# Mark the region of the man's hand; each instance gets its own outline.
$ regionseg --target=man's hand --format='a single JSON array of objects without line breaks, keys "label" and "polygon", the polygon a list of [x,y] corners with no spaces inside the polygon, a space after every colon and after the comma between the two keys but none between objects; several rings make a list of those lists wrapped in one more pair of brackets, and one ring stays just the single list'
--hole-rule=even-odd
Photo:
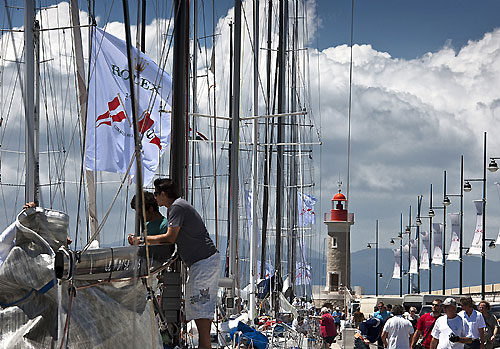
[{"label": "man's hand", "polygon": [[135,236],[131,234],[129,234],[128,237],[128,241],[130,245],[137,245],[141,244],[141,240],[140,237]]},{"label": "man's hand", "polygon": [[452,333],[449,337],[449,341],[453,343],[459,342],[460,341],[460,337]]},{"label": "man's hand", "polygon": [[36,204],[33,202],[30,202],[26,203],[23,207],[23,209],[34,208],[36,207]]}]

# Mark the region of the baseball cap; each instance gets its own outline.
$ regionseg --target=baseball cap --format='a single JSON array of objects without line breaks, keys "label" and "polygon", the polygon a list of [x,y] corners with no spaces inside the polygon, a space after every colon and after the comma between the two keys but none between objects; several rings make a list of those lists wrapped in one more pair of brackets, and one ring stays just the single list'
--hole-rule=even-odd
[{"label": "baseball cap", "polygon": [[448,297],[450,298],[446,298],[444,302],[441,304],[444,306],[450,306],[448,305],[456,306],[456,302],[454,298]]},{"label": "baseball cap", "polygon": [[337,312],[339,310],[341,309],[338,307],[336,307]]}]

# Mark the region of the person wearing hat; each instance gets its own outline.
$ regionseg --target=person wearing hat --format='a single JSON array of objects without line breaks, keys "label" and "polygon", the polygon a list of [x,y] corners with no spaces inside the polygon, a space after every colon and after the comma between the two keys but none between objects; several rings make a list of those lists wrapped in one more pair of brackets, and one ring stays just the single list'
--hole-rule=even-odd
[{"label": "person wearing hat", "polygon": [[341,339],[341,320],[343,315],[339,307],[336,307],[335,311],[332,313],[332,317],[333,317],[336,329],[337,334],[339,334],[339,339]]},{"label": "person wearing hat", "polygon": [[462,297],[460,300],[461,305],[463,310],[459,314],[464,320],[468,324],[469,332],[467,336],[472,338],[472,343],[468,344],[463,347],[466,349],[483,349],[485,341],[486,341],[485,337],[484,332],[486,326],[484,318],[482,314],[478,311],[474,309],[474,302],[470,296],[466,297]]},{"label": "person wearing hat", "polygon": [[429,349],[432,338],[431,333],[437,319],[441,316],[442,304],[442,300],[438,298],[432,301],[432,312],[428,313],[422,315],[417,322],[416,329],[415,333],[412,340],[412,347],[419,343],[420,343],[423,348]]},{"label": "person wearing hat", "polygon": [[468,338],[469,330],[468,325],[464,319],[457,314],[457,308],[455,299],[451,298],[447,298],[442,304],[446,315],[439,317],[436,321],[431,333],[432,339],[430,347],[432,349],[463,349],[465,343],[469,344],[472,342],[472,338]]},{"label": "person wearing hat", "polygon": [[333,317],[329,312],[328,308],[322,306],[320,316],[311,316],[311,318],[320,319],[320,329],[321,335],[323,339],[323,348],[328,349],[331,344],[335,342],[335,338],[337,334],[336,328]]}]

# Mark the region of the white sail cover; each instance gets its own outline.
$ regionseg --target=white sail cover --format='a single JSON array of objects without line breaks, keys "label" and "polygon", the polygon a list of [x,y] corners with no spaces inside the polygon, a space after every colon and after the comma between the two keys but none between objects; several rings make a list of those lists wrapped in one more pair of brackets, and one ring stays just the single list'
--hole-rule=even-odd
[{"label": "white sail cover", "polygon": [[418,252],[417,246],[418,247],[416,239],[412,239],[410,243],[410,264],[409,273],[412,274],[418,274],[418,264],[417,260]]},{"label": "white sail cover", "polygon": [[420,260],[420,264],[419,268],[422,270],[428,270],[429,268],[430,260],[430,256],[429,252],[430,248],[430,236],[429,232],[425,231],[420,232],[421,241],[422,241],[421,245],[422,247]]},{"label": "white sail cover", "polygon": [[[24,210],[18,215],[15,224],[15,242],[0,268],[0,344],[0,348],[59,348],[69,303],[69,284],[66,280],[60,284],[55,279],[54,266],[55,252],[61,246],[66,244],[69,221],[68,216],[61,212],[37,207]],[[152,323],[153,309],[148,304],[146,298],[146,289],[142,282],[127,282],[120,284],[104,284],[87,288],[89,282],[75,281],[74,285],[78,290],[71,304],[71,318],[67,348],[123,348],[142,347],[146,348],[161,347],[161,338],[156,321]],[[58,323],[58,297],[61,297],[62,319]]]},{"label": "white sail cover", "polygon": [[447,260],[454,261],[460,261],[460,240],[459,236],[460,230],[460,213],[454,213],[449,215],[451,223],[451,231],[452,229],[451,237],[451,241],[450,248],[448,252]]},{"label": "white sail cover", "polygon": [[433,223],[432,225],[434,241],[433,252],[432,260],[432,264],[437,265],[442,265],[443,263],[442,236],[443,225],[440,223]]},{"label": "white sail cover", "polygon": [[133,176],[136,172],[134,159],[135,147],[133,136],[132,109],[129,78],[134,78],[138,113],[138,125],[142,140],[143,183],[147,185],[151,182],[159,162],[159,158],[169,144],[170,134],[171,77],[159,67],[149,57],[132,47],[134,72],[129,72],[126,52],[126,43],[96,27],[91,55],[89,94],[87,122],[87,136],[85,154],[85,167],[89,170],[126,173],[132,161],[130,173]]},{"label": "white sail cover", "polygon": [[392,278],[395,279],[400,279],[401,277],[401,267],[400,262],[401,252],[399,248],[394,250],[393,249],[394,255],[394,266]]},{"label": "white sail cover", "polygon": [[481,255],[482,249],[482,240],[483,228],[482,224],[483,214],[483,200],[474,200],[475,205],[477,214],[476,217],[476,226],[471,246],[469,250],[469,254],[474,255]]}]

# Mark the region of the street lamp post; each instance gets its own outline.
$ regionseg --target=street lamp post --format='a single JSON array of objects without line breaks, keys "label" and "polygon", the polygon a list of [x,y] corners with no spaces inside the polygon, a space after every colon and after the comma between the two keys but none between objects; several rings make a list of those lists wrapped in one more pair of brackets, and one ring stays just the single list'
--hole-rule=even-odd
[{"label": "street lamp post", "polygon": [[429,218],[429,282],[429,294],[433,293],[432,292],[432,222],[433,218],[435,215],[435,213],[432,207],[433,190],[433,186],[434,185],[430,184],[430,193],[429,210],[428,214]]},{"label": "street lamp post", "polygon": [[442,277],[442,294],[445,295],[446,291],[446,255],[445,251],[446,243],[446,216],[447,206],[451,203],[448,197],[446,192],[447,190],[446,186],[446,182],[447,178],[446,171],[444,171],[443,197],[443,222],[442,245],[443,262]]},{"label": "street lamp post", "polygon": [[378,239],[379,233],[379,222],[380,221],[376,220],[376,242],[374,242],[368,243],[367,248],[371,249],[372,245],[375,245],[376,253],[375,270],[376,296],[378,296],[378,281],[379,277],[382,278],[383,274],[378,272],[378,253],[379,243]]},{"label": "street lamp post", "polygon": [[400,261],[400,280],[399,284],[400,292],[400,297],[402,297],[403,293],[403,250],[402,252],[403,246],[403,215],[401,212],[400,227],[400,231],[397,238],[391,238],[390,240],[390,244],[394,246],[395,242],[394,239],[399,239],[400,243],[399,252],[400,250],[400,257],[399,255]]},{"label": "street lamp post", "polygon": [[[483,178],[478,178],[464,179],[463,190],[467,192],[470,192],[472,188],[470,182],[473,181],[477,181],[482,182],[483,186],[482,211],[482,237],[481,260],[482,269],[481,274],[481,299],[485,300],[485,266],[486,262],[485,257],[486,231],[485,222],[486,224],[486,180],[487,158],[487,132],[484,132],[483,157]],[[499,168],[494,160],[498,158],[491,158],[492,162],[488,168],[490,171],[494,172]]]},{"label": "street lamp post", "polygon": [[[451,197],[460,197],[460,209],[459,213],[460,221],[460,229],[459,233],[460,239],[459,274],[459,294],[462,294],[463,282],[463,198],[464,186],[461,184],[460,188],[460,194],[447,194],[448,200],[450,196]],[[461,168],[460,183],[464,182],[464,157],[462,154],[461,159]]]}]

